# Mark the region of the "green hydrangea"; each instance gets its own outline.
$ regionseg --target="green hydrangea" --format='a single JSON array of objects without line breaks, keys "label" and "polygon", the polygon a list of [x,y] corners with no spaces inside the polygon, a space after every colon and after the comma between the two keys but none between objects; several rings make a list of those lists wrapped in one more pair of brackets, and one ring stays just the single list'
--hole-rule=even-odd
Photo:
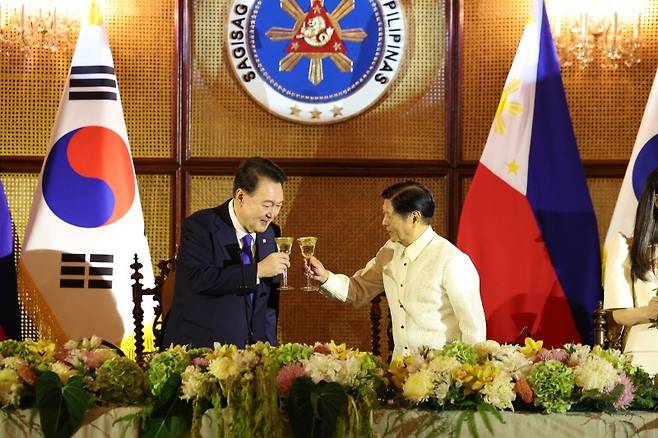
[{"label": "green hydrangea", "polygon": [[307,359],[313,354],[313,348],[309,346],[297,343],[288,343],[278,347],[276,353],[277,360],[281,366]]},{"label": "green hydrangea", "polygon": [[191,362],[190,354],[182,347],[175,347],[154,355],[149,364],[148,371],[148,382],[151,393],[156,396],[158,396],[164,385],[171,376],[182,373]]},{"label": "green hydrangea", "polygon": [[476,364],[479,357],[474,347],[473,346],[459,341],[455,341],[445,345],[442,350],[443,354],[449,357],[453,357],[463,364]]},{"label": "green hydrangea", "polygon": [[117,356],[106,361],[96,370],[95,388],[98,393],[98,397],[103,404],[112,405],[127,405],[138,404],[143,402],[145,394],[145,376],[143,371],[136,362],[126,357],[121,357]]},{"label": "green hydrangea", "polygon": [[534,402],[535,406],[540,406],[544,408],[547,413],[562,413],[566,412],[570,409],[572,402],[572,396],[575,386],[575,377],[573,371],[562,363],[554,359],[534,364],[528,376],[528,380],[535,394]]},{"label": "green hydrangea", "polygon": [[35,344],[30,340],[23,341],[23,342],[11,339],[9,339],[4,341],[0,342],[0,355],[3,357],[11,357],[15,356],[20,358],[31,364],[33,364],[41,362],[41,357],[29,346]]}]

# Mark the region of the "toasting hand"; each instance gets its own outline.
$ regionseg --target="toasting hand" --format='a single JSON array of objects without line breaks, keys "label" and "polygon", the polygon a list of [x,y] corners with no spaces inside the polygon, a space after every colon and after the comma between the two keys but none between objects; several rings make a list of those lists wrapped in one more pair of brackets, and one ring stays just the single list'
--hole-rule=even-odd
[{"label": "toasting hand", "polygon": [[329,275],[329,271],[324,268],[323,264],[315,257],[313,256],[305,260],[305,273],[310,276],[310,278],[321,283],[321,284],[326,282]]},{"label": "toasting hand", "polygon": [[266,278],[275,276],[282,273],[286,268],[290,267],[290,262],[288,254],[281,252],[275,252],[270,254],[257,264],[257,276],[260,278]]}]

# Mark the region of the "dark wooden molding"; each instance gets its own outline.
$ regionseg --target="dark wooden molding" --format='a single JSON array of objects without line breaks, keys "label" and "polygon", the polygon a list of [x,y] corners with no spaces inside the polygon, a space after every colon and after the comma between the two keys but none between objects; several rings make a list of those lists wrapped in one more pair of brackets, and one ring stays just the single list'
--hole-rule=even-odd
[{"label": "dark wooden molding", "polygon": [[174,111],[176,115],[176,138],[174,155],[177,166],[173,190],[174,210],[172,216],[172,250],[175,250],[176,246],[180,240],[181,224],[186,215],[186,207],[188,198],[187,172],[182,167],[184,162],[189,155],[190,102],[192,70],[192,28],[193,0],[178,0],[177,5],[176,30],[177,46],[176,71],[177,79],[176,84],[177,96]]},{"label": "dark wooden molding", "polygon": [[[444,160],[393,160],[389,159],[371,160],[307,159],[279,158],[272,158],[289,176],[376,176],[387,177],[391,176],[400,177],[444,177],[450,172],[450,164]],[[185,162],[184,167],[192,174],[225,175],[233,175],[243,158],[216,159],[194,158]]]},{"label": "dark wooden molding", "polygon": [[445,207],[448,213],[446,218],[447,236],[450,241],[456,241],[461,202],[461,187],[457,183],[459,179],[454,169],[458,168],[461,155],[462,138],[461,133],[461,76],[462,27],[463,17],[462,0],[445,0],[444,6],[445,10],[446,25],[446,63],[444,72],[446,85],[445,112],[445,144],[447,161],[451,164],[452,169],[448,176]]}]

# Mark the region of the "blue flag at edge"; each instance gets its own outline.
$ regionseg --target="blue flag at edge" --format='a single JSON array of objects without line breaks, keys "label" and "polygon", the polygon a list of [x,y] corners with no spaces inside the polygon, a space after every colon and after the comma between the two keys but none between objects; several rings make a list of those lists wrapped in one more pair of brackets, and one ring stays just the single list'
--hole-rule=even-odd
[{"label": "blue flag at edge", "polygon": [[20,313],[18,301],[18,297],[16,267],[14,255],[14,231],[10,213],[2,182],[0,180],[0,331],[0,338],[21,339],[20,320]]}]

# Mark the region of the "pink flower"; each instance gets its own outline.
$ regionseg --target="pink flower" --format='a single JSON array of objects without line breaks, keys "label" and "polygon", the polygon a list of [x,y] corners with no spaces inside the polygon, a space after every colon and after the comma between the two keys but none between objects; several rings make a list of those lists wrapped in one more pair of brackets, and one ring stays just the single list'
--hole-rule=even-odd
[{"label": "pink flower", "polygon": [[542,348],[537,354],[534,359],[534,362],[546,361],[551,360],[555,360],[566,364],[568,362],[569,356],[565,350],[561,349],[552,349],[550,350]]},{"label": "pink flower", "polygon": [[620,377],[618,382],[610,384],[604,388],[603,393],[608,394],[614,390],[617,385],[622,384],[624,388],[618,399],[614,403],[614,407],[617,409],[627,409],[630,405],[634,398],[635,389],[632,381],[628,378],[624,372],[620,372]]},{"label": "pink flower", "polygon": [[17,369],[17,373],[21,379],[22,379],[27,383],[32,386],[34,386],[37,380],[37,376],[31,368],[26,364],[21,364]]},{"label": "pink flower", "polygon": [[280,369],[276,377],[277,385],[280,394],[286,397],[288,396],[291,387],[293,383],[297,378],[307,375],[303,367],[297,364],[288,364]]},{"label": "pink flower", "polygon": [[83,352],[83,360],[86,369],[93,370],[99,367],[103,362],[103,357],[92,352]]},{"label": "pink flower", "polygon": [[197,357],[193,359],[192,360],[192,365],[199,366],[207,367],[209,363],[208,359],[207,359],[203,357]]},{"label": "pink flower", "polygon": [[524,377],[520,377],[515,383],[515,388],[516,392],[521,398],[524,402],[528,403],[532,403],[534,398],[534,393],[528,382]]},{"label": "pink flower", "polygon": [[64,349],[60,349],[54,353],[54,357],[57,361],[66,362],[69,356],[69,350]]}]

